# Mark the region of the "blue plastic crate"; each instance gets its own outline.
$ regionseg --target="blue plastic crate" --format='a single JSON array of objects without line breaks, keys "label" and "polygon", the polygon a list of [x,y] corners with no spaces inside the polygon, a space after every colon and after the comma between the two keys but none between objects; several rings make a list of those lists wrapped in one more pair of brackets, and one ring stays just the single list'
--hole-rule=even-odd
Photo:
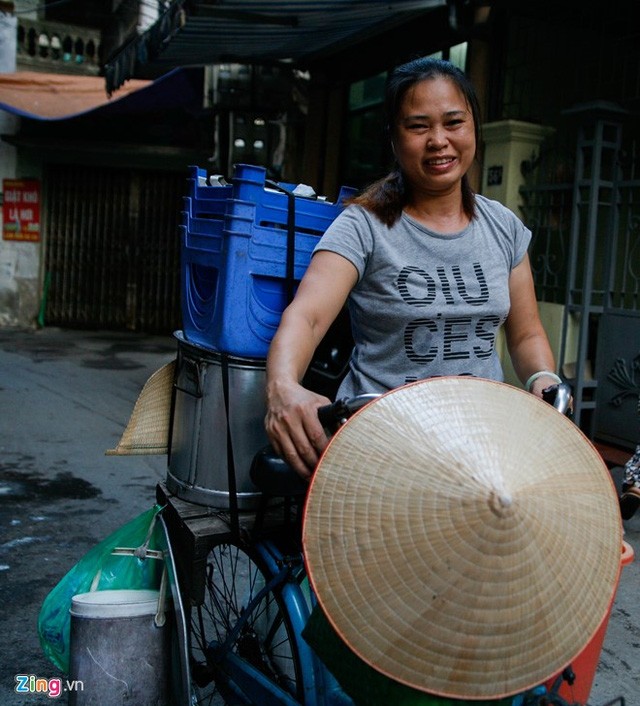
[{"label": "blue plastic crate", "polygon": [[[249,203],[255,205],[254,220],[255,225],[271,227],[285,227],[288,222],[289,196],[281,188],[291,193],[296,189],[296,185],[278,181],[276,187],[266,179],[266,168],[252,165],[236,164],[234,168],[230,203]],[[310,229],[317,232],[323,232],[343,208],[345,199],[355,194],[355,189],[343,186],[335,203],[319,198],[295,197],[295,217],[297,229]]]},{"label": "blue plastic crate", "polygon": [[190,212],[192,216],[207,218],[222,217],[225,212],[227,200],[232,196],[232,186],[228,184],[221,185],[219,184],[211,185],[205,170],[194,166],[190,166],[190,179],[187,179],[188,194],[186,198],[190,199]]},{"label": "blue plastic crate", "polygon": [[191,165],[187,188],[188,196],[183,197],[183,209],[179,229],[181,244],[180,278],[181,290],[181,310],[184,335],[189,341],[210,347],[214,336],[213,316],[218,298],[218,286],[220,270],[224,217],[227,202],[232,192],[231,185],[209,185],[206,170]]},{"label": "blue plastic crate", "polygon": [[[222,234],[219,230],[220,216],[203,218],[197,210],[211,189],[222,188],[191,185],[191,196],[186,198],[183,219],[182,303],[183,307],[183,328],[186,338],[200,345],[243,357],[264,358],[291,295],[307,268],[313,251],[319,239],[343,208],[342,200],[355,192],[343,186],[337,203],[289,195],[269,185],[265,168],[236,164],[231,194],[225,201]],[[288,240],[293,234],[295,243],[292,282],[287,279],[287,258]],[[204,170],[193,175],[193,182],[204,181]],[[290,214],[293,205],[295,233],[291,233]],[[296,185],[280,183],[287,191],[292,192]]]},{"label": "blue plastic crate", "polygon": [[[265,357],[291,293],[287,277],[287,247],[289,234],[287,228],[256,225],[251,213],[258,209],[256,205],[232,200],[225,219],[221,276],[219,284],[219,300],[216,304],[214,329],[215,333],[214,347],[234,355],[250,357]],[[295,226],[295,245],[293,263],[293,290],[302,278],[309,264],[312,253],[322,235],[333,219],[299,218],[296,211]],[[337,208],[333,211],[337,217],[341,209]]]},{"label": "blue plastic crate", "polygon": [[204,218],[216,220],[223,220],[225,213],[228,199],[194,199],[190,197],[183,197],[184,210],[188,211],[191,217]]},{"label": "blue plastic crate", "polygon": [[[226,223],[225,228],[233,232],[250,228],[258,227],[276,229],[287,233],[289,222],[289,208],[286,195],[285,202],[277,206],[231,198],[227,201],[225,219]],[[309,203],[315,203],[301,198],[295,198],[295,212],[294,217],[295,231],[315,235],[322,235],[340,212],[342,208],[335,204],[324,202],[322,212],[316,213],[310,213],[308,207]]]},{"label": "blue plastic crate", "polygon": [[[212,346],[217,349],[237,356],[262,358],[266,357],[270,343],[277,329],[283,312],[290,300],[286,276],[286,239],[279,230],[255,227],[251,233],[231,232],[225,231],[224,238],[223,266],[218,284],[218,300],[215,304]],[[296,234],[296,247],[294,263],[294,289],[308,267],[311,255],[319,236]]]},{"label": "blue plastic crate", "polygon": [[[286,235],[279,229],[254,227],[250,233],[225,231],[221,238],[191,232],[182,226],[181,282],[183,329],[187,339],[200,345],[243,357],[265,358],[290,296],[286,275]],[[294,289],[303,276],[320,235],[295,233]]]},{"label": "blue plastic crate", "polygon": [[206,216],[199,216],[194,208],[194,201],[189,197],[183,197],[184,210],[180,213],[180,224],[185,226],[189,232],[201,234],[208,234],[222,236],[224,224],[224,212],[217,214],[209,214]]},{"label": "blue plastic crate", "polygon": [[218,180],[222,179],[223,183],[214,180],[215,176],[208,177],[206,170],[196,166],[189,166],[188,191],[188,195],[194,199],[226,199],[230,193],[232,188],[230,184],[227,184],[218,174]]},{"label": "blue plastic crate", "polygon": [[181,310],[184,335],[188,340],[206,347],[212,347],[215,336],[214,314],[219,297],[219,290],[222,238],[221,232],[217,235],[193,233],[181,224],[179,231],[181,243],[180,279],[181,291]]}]

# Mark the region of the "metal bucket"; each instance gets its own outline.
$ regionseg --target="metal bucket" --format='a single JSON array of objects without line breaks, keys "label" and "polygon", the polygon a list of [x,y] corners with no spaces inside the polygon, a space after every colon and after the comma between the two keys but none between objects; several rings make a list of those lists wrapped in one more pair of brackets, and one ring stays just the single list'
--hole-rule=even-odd
[{"label": "metal bucket", "polygon": [[[170,439],[169,465],[166,482],[168,489],[183,500],[218,508],[230,508],[227,437],[229,433],[235,473],[237,507],[242,510],[255,508],[260,498],[260,493],[251,481],[249,474],[253,457],[268,441],[264,427],[265,407],[265,361],[231,356],[201,347],[187,341],[181,332],[176,332],[178,347]],[[228,383],[228,397],[225,402],[224,381],[225,375]]]},{"label": "metal bucket", "polygon": [[70,637],[70,680],[76,687],[69,692],[69,706],[119,706],[128,703],[144,706],[165,706],[168,702],[168,680],[170,656],[170,641],[169,622],[158,627],[156,619],[159,614],[159,592],[148,590],[107,590],[76,595],[72,599]]}]

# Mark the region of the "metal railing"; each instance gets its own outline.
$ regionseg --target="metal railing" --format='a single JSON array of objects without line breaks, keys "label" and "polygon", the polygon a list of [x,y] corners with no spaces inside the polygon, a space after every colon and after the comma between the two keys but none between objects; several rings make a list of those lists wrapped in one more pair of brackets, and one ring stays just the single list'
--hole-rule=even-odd
[{"label": "metal railing", "polygon": [[19,18],[17,30],[16,63],[18,70],[31,70],[55,73],[70,73],[84,75],[97,75],[99,72],[100,30],[42,20]]}]

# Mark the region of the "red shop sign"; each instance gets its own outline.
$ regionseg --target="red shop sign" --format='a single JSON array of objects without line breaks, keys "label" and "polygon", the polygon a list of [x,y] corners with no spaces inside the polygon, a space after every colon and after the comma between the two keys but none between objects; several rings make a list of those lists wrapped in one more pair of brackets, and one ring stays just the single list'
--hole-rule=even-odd
[{"label": "red shop sign", "polygon": [[32,179],[3,179],[3,239],[6,240],[40,242],[40,181]]}]

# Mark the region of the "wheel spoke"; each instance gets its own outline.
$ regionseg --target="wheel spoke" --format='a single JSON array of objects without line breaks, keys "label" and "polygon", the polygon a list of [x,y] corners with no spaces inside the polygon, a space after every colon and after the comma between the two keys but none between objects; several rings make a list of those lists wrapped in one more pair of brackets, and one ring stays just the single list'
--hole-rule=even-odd
[{"label": "wheel spoke", "polygon": [[247,615],[247,609],[267,584],[268,580],[261,563],[243,548],[231,543],[225,543],[213,547],[208,555],[205,573],[205,597],[202,605],[191,610],[190,640],[193,704],[208,704],[212,706],[231,701],[235,704],[250,703],[242,697],[242,684],[235,684],[224,673],[224,654],[218,654],[214,662],[214,651],[225,644],[237,624],[237,635],[228,649],[240,658],[240,664],[246,663],[298,700],[302,695],[299,660],[278,587],[265,593],[257,602],[251,605],[251,614]]}]

